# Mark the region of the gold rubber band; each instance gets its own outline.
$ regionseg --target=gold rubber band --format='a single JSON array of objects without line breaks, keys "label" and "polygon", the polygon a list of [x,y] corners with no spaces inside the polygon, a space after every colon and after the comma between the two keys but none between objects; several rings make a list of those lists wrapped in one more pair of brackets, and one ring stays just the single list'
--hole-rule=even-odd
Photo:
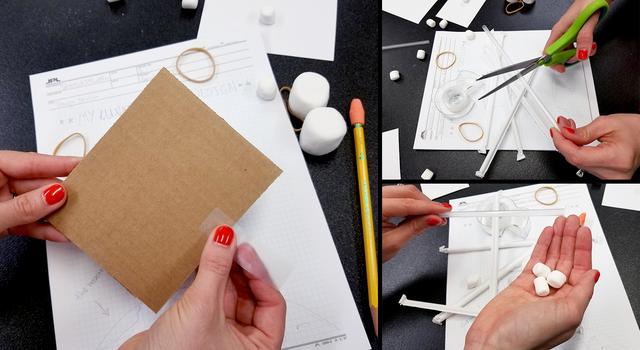
[{"label": "gold rubber band", "polygon": [[[184,51],[177,57],[176,62],[176,69],[179,74],[183,77],[189,81],[196,83],[202,83],[206,82],[210,80],[215,76],[216,70],[216,66],[215,61],[213,57],[209,51],[203,48],[193,47],[195,48],[189,48]],[[180,60],[186,55],[193,52],[200,52],[205,54],[210,60],[212,64],[212,70],[211,74],[207,77],[203,79],[195,79],[188,76],[180,69]]]},{"label": "gold rubber band", "polygon": [[[436,57],[436,66],[441,69],[444,70],[445,70],[451,67],[456,63],[457,57],[455,53],[451,51],[441,51]],[[449,54],[453,56],[453,60],[449,65],[445,66],[441,66],[439,60],[442,55],[446,55],[444,54]]]},{"label": "gold rubber band", "polygon": [[[508,16],[509,15],[513,14],[523,9],[525,5],[523,1],[519,1],[515,2],[508,2],[505,8],[505,12]],[[510,5],[514,5],[512,4],[520,4],[520,7],[514,10],[509,10]]]},{"label": "gold rubber band", "polygon": [[[550,206],[558,202],[559,198],[559,196],[557,192],[553,187],[549,186],[542,186],[535,191],[534,197],[537,202],[543,205]],[[553,192],[555,196],[554,200],[550,202],[545,202],[539,199],[538,197],[540,193],[544,191],[545,190],[549,190]]]},{"label": "gold rubber band", "polygon": [[[458,129],[461,135],[466,141],[471,143],[476,142],[480,140],[484,137],[484,131],[481,125],[476,122],[464,122],[458,125]],[[467,138],[462,130],[463,126],[465,126],[466,125],[473,125],[479,128],[481,133],[479,137],[475,139],[471,139]]]},{"label": "gold rubber band", "polygon": [[[290,86],[282,86],[279,90],[286,108],[289,115],[290,119],[292,114],[289,108],[288,103],[288,97],[286,100],[283,95],[282,97],[284,91],[285,91],[290,94],[291,88]],[[301,130],[301,128],[294,128],[292,123],[292,127],[294,131],[294,132],[299,133]]]},{"label": "gold rubber band", "polygon": [[57,144],[54,149],[52,155],[56,156],[58,152],[62,146],[64,144],[69,140],[76,136],[78,136],[82,139],[83,143],[83,156],[86,156],[86,153],[87,143],[85,138],[84,135],[78,132],[75,132],[66,137]]}]

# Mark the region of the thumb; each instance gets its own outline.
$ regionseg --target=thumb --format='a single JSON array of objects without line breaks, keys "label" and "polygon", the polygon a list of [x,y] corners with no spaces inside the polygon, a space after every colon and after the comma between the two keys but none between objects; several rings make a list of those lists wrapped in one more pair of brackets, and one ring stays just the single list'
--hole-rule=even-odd
[{"label": "thumb", "polygon": [[61,207],[64,203],[66,198],[66,193],[64,187],[60,184],[56,183],[51,185],[45,186],[22,194],[8,201],[0,202],[0,233],[8,229],[17,226],[29,224],[33,223],[45,217]]},{"label": "thumb", "polygon": [[579,128],[575,129],[568,127],[564,127],[560,130],[563,136],[579,146],[585,145],[590,143],[613,131],[612,121],[607,118],[602,116],[595,119],[591,123]]},{"label": "thumb", "polygon": [[587,307],[593,295],[595,285],[599,278],[600,274],[598,270],[593,269],[588,271],[583,274],[575,285],[573,289],[570,294],[570,298],[575,304],[577,311],[583,314]]}]

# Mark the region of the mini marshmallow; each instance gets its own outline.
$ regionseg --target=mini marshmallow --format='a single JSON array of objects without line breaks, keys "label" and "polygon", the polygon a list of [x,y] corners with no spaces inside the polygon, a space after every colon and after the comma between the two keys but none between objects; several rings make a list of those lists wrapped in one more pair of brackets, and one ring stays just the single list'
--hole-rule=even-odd
[{"label": "mini marshmallow", "polygon": [[445,29],[448,24],[448,21],[444,19],[443,19],[439,22],[439,26],[441,29]]},{"label": "mini marshmallow", "polygon": [[312,110],[306,115],[300,132],[299,141],[301,147],[303,151],[309,154],[319,156],[327,154],[333,151],[339,146],[347,131],[347,126],[343,117],[336,109],[329,107],[320,107]]},{"label": "mini marshmallow", "polygon": [[400,78],[400,72],[396,70],[394,70],[389,73],[389,75],[391,80],[394,81],[399,80]]},{"label": "mini marshmallow", "polygon": [[431,180],[433,178],[434,174],[429,168],[425,169],[423,173],[421,174],[421,178],[425,180]]},{"label": "mini marshmallow", "polygon": [[557,270],[553,270],[555,271],[550,272],[547,277],[547,281],[550,286],[557,289],[562,287],[565,283],[567,278],[563,273]]},{"label": "mini marshmallow", "polygon": [[120,0],[107,0],[108,3],[113,3],[118,1]]},{"label": "mini marshmallow", "polygon": [[271,25],[275,23],[275,10],[273,7],[269,6],[265,6],[260,9],[260,14],[259,19],[260,23],[267,25]]},{"label": "mini marshmallow", "polygon": [[276,97],[278,90],[275,84],[272,79],[268,78],[263,78],[258,82],[257,87],[257,91],[256,89],[257,96],[264,100],[268,101],[272,100]]},{"label": "mini marshmallow", "polygon": [[295,79],[292,85],[288,101],[289,108],[290,112],[300,120],[304,121],[307,114],[312,110],[319,107],[326,107],[329,99],[330,85],[326,78],[317,73],[311,72],[304,72]]},{"label": "mini marshmallow", "polygon": [[481,278],[479,274],[473,274],[469,276],[468,277],[466,281],[466,285],[468,289],[472,289],[477,287],[480,283],[481,282]]},{"label": "mini marshmallow", "polygon": [[429,27],[433,28],[437,25],[436,24],[435,20],[431,19],[427,19],[426,23]]},{"label": "mini marshmallow", "polygon": [[464,3],[467,3],[471,0],[463,0]]},{"label": "mini marshmallow", "polygon": [[182,0],[182,8],[185,9],[196,9],[198,6],[198,0]]},{"label": "mini marshmallow", "polygon": [[545,278],[541,276],[534,279],[534,283],[535,291],[538,296],[545,296],[549,295],[550,291],[550,289],[546,279]]},{"label": "mini marshmallow", "polygon": [[524,3],[527,4],[531,5],[532,4],[536,1],[534,0],[523,0]]},{"label": "mini marshmallow", "polygon": [[546,265],[540,262],[538,262],[533,266],[532,270],[533,274],[537,277],[542,277],[547,278],[550,272],[551,272],[550,268]]},{"label": "mini marshmallow", "polygon": [[416,58],[420,60],[422,60],[426,57],[426,53],[425,50],[419,49],[416,54]]},{"label": "mini marshmallow", "polygon": [[466,36],[465,34],[467,40],[474,40],[475,36],[475,33],[474,32],[470,30],[466,30],[465,32]]}]

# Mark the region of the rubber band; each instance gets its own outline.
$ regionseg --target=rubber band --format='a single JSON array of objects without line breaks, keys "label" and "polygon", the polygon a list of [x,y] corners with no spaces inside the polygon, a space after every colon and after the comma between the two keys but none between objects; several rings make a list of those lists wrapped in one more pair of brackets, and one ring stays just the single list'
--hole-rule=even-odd
[{"label": "rubber band", "polygon": [[[457,59],[457,57],[455,53],[451,51],[445,51],[438,53],[438,55],[436,57],[436,66],[441,69],[444,70],[445,70],[453,66],[455,63]],[[439,60],[440,57],[445,54],[448,54],[453,55],[453,61],[447,66],[441,66]]]},{"label": "rubber band", "polygon": [[[193,47],[195,48],[189,48],[184,51],[177,57],[176,62],[176,69],[179,74],[183,77],[189,81],[196,83],[203,83],[208,81],[212,79],[216,72],[216,66],[215,61],[213,57],[209,51],[203,48]],[[211,74],[207,77],[203,79],[198,79],[192,78],[186,75],[180,68],[180,60],[187,54],[193,52],[200,52],[205,54],[210,60],[212,64],[212,70]]]},{"label": "rubber band", "polygon": [[78,132],[75,132],[66,137],[57,144],[54,149],[52,155],[56,156],[58,152],[62,146],[64,144],[73,137],[78,136],[82,139],[83,145],[83,156],[86,156],[86,153],[87,143],[85,138],[84,135]]},{"label": "rubber band", "polygon": [[[550,206],[558,202],[559,198],[559,196],[557,192],[553,187],[549,186],[543,186],[539,188],[538,188],[534,194],[534,197],[537,202],[543,205]],[[540,193],[544,191],[545,190],[549,190],[553,192],[555,196],[554,200],[550,202],[545,202],[541,200],[538,198]]]},{"label": "rubber band", "polygon": [[[288,103],[288,98],[286,99],[282,96],[284,91],[290,93],[291,89],[291,87],[289,86],[282,86],[279,90],[280,93],[285,104],[285,108],[286,108],[289,115],[291,121],[291,116],[292,114],[289,108]],[[301,130],[301,128],[294,128],[292,123],[292,127],[294,131],[294,132],[299,133]]]},{"label": "rubber band", "polygon": [[[525,5],[523,1],[518,1],[516,2],[508,2],[506,6],[505,7],[505,12],[508,16],[509,15],[516,13],[524,8]],[[520,7],[514,10],[509,10],[510,5],[514,5],[512,4],[520,4]]]},{"label": "rubber band", "polygon": [[[480,140],[484,137],[484,131],[481,125],[475,122],[464,122],[458,125],[458,129],[461,135],[466,141],[471,143],[476,142]],[[462,129],[464,125],[473,125],[479,128],[481,133],[479,137],[475,139],[470,139],[466,137]]]}]

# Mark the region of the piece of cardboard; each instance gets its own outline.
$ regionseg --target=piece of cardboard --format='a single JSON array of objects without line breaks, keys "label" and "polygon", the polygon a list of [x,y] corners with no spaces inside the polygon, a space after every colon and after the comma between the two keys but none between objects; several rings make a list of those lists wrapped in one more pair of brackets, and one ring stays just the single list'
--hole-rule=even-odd
[{"label": "piece of cardboard", "polygon": [[247,141],[165,69],[162,69],[100,141],[68,177],[64,183],[68,196],[65,206],[48,219],[52,224],[151,309],[156,313],[196,268],[208,234],[200,228],[214,210],[234,221],[238,220],[280,174],[281,170]]}]

